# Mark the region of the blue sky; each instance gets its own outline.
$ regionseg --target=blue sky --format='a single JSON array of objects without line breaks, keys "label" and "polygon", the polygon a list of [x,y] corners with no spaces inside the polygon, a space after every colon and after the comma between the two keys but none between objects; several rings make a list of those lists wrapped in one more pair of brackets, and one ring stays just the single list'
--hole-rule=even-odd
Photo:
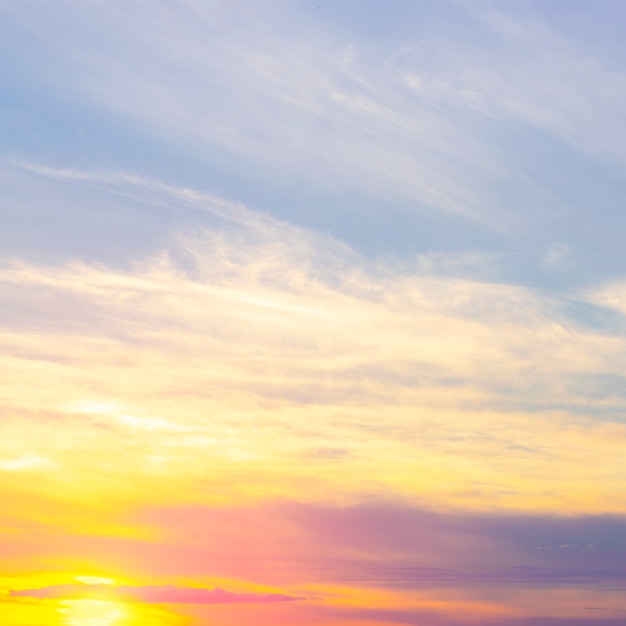
[{"label": "blue sky", "polygon": [[488,278],[561,288],[619,274],[624,121],[622,47],[616,28],[624,9],[615,3],[553,3],[373,2],[307,3],[127,3],[72,3],[4,2],[3,7],[3,107],[2,143],[5,157],[61,168],[127,171],[220,194],[299,225],[316,229],[342,240],[368,256],[412,257],[482,252],[495,257],[488,268],[468,267],[469,272],[487,272]]}]

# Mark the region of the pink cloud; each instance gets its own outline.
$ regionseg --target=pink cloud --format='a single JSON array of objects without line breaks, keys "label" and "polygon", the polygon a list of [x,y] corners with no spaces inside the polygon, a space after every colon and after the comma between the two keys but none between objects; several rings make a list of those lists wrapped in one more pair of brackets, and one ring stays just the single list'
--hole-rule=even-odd
[{"label": "pink cloud", "polygon": [[304,600],[305,598],[283,594],[247,593],[236,593],[217,588],[212,589],[202,588],[166,586],[130,586],[92,585],[80,583],[44,587],[37,589],[10,591],[9,596],[16,598],[56,599],[108,599],[151,604],[165,603],[170,604],[215,604],[288,602]]}]

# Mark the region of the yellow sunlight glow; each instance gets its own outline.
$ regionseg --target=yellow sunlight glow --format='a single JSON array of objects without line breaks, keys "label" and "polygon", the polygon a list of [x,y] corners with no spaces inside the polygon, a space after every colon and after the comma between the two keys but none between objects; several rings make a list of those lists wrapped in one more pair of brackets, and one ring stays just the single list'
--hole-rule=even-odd
[{"label": "yellow sunlight glow", "polygon": [[93,576],[78,576],[74,578],[76,581],[91,585],[113,585],[115,582],[115,580],[108,578],[99,577]]},{"label": "yellow sunlight glow", "polygon": [[63,626],[118,626],[128,619],[129,615],[128,609],[125,605],[115,602],[95,600],[67,600],[62,602],[61,606],[58,610],[62,617],[62,622]]}]

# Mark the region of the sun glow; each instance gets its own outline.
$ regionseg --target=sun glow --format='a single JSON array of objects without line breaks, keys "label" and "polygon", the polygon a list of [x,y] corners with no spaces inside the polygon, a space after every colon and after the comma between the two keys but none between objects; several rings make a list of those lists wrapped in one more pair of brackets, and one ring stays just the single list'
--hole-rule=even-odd
[{"label": "sun glow", "polygon": [[58,611],[62,616],[62,622],[63,626],[120,626],[124,623],[128,623],[129,613],[128,609],[125,605],[114,602],[95,600],[84,600],[67,600],[62,602]]},{"label": "sun glow", "polygon": [[111,585],[115,584],[115,580],[108,578],[99,577],[93,576],[78,576],[74,578],[76,581],[91,585]]}]

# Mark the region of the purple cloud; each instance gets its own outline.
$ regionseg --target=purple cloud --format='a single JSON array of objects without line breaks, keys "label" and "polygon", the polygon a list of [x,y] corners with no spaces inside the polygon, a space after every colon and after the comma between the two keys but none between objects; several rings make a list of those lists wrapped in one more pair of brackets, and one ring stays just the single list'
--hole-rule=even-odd
[{"label": "purple cloud", "polygon": [[10,591],[8,596],[16,598],[57,599],[106,599],[153,604],[165,603],[200,604],[259,603],[290,602],[304,600],[305,598],[283,594],[247,593],[238,593],[226,591],[219,588],[210,589],[204,588],[184,588],[172,586],[115,586],[98,584],[94,585],[76,583],[62,585],[50,586],[37,589]]},{"label": "purple cloud", "polygon": [[341,579],[345,582],[358,582],[362,583],[377,582],[388,585],[393,584],[400,586],[406,585],[411,586],[439,584],[523,584],[552,584],[585,585],[626,580],[626,571],[577,568],[565,568],[522,566],[515,566],[479,571],[467,571],[445,568],[421,567],[390,567],[380,566],[362,569],[362,575]]},{"label": "purple cloud", "polygon": [[626,517],[616,515],[575,517],[525,514],[501,514],[456,512],[438,513],[386,502],[349,507],[326,507],[284,503],[280,509],[283,517],[295,524],[312,545],[325,546],[326,571],[343,581],[380,586],[507,584],[529,587],[538,585],[565,586],[626,582]]}]

